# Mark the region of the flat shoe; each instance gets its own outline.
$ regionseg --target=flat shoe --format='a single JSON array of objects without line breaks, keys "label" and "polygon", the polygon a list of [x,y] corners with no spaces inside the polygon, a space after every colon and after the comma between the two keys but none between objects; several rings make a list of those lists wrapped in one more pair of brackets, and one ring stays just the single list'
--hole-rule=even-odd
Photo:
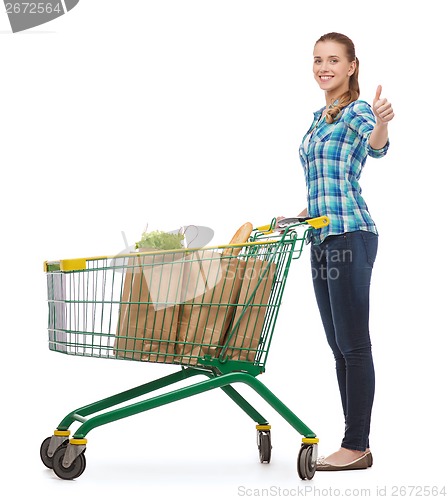
[{"label": "flat shoe", "polygon": [[334,465],[326,463],[323,457],[318,458],[316,465],[316,471],[334,471],[353,470],[357,470],[366,469],[372,465],[373,461],[370,451],[357,459],[347,464],[341,465]]}]

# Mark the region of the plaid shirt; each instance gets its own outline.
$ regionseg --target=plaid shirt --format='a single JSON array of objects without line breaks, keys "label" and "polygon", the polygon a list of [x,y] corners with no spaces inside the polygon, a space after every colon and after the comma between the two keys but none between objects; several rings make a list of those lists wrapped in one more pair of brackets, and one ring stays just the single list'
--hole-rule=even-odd
[{"label": "plaid shirt", "polygon": [[376,150],[369,145],[368,141],[375,124],[375,117],[369,104],[358,99],[345,107],[336,121],[329,125],[322,116],[323,108],[314,113],[313,123],[303,139],[299,152],[305,175],[307,190],[308,214],[312,217],[328,215],[330,222],[329,226],[313,231],[312,240],[314,244],[322,243],[327,236],[359,230],[369,231],[378,234],[375,224],[370,215],[366,204],[363,198],[359,180],[368,155],[375,158],[380,158],[386,154],[389,146],[389,140],[382,149]]}]

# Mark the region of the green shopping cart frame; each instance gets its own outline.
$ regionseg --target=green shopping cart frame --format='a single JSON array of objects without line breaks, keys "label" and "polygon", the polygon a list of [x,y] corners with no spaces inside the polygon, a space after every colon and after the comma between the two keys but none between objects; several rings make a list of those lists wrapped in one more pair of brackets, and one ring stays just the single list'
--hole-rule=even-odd
[{"label": "green shopping cart frame", "polygon": [[[271,439],[269,422],[232,386],[236,383],[243,383],[249,386],[271,406],[303,437],[297,461],[297,470],[301,479],[312,479],[315,473],[318,439],[313,431],[306,425],[256,377],[265,371],[266,362],[291,262],[301,256],[309,230],[329,224],[328,217],[314,219],[300,219],[280,232],[276,231],[276,220],[253,231],[249,241],[243,244],[167,251],[149,251],[111,257],[106,256],[45,262],[44,269],[47,275],[49,348],[56,352],[78,356],[147,362],[157,362],[179,366],[180,370],[158,379],[74,410],[62,419],[51,437],[46,438],[41,445],[40,454],[43,463],[62,479],[75,479],[85,471],[86,436],[94,428],[217,388],[221,389],[255,422],[260,463],[269,463],[271,458]],[[204,380],[151,397],[149,394],[198,375],[206,376]],[[70,440],[70,426],[80,424]],[[132,401],[146,395],[150,396],[146,400]]]}]

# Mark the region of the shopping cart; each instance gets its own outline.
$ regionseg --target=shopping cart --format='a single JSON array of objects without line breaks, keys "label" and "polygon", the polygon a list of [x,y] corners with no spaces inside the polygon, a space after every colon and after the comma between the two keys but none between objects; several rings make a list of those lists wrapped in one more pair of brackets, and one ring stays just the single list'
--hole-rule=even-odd
[{"label": "shopping cart", "polygon": [[[297,471],[302,480],[314,477],[318,440],[314,432],[308,427],[256,377],[265,371],[266,361],[291,261],[301,256],[309,230],[329,224],[326,216],[315,219],[283,219],[283,228],[280,232],[274,218],[269,225],[255,229],[247,242],[241,245],[224,245],[210,248],[144,252],[112,257],[96,257],[45,262],[48,291],[48,324],[49,348],[56,352],[77,356],[166,363],[180,366],[180,370],[158,379],[74,410],[61,420],[52,436],[43,441],[40,451],[42,462],[61,479],[75,479],[85,471],[86,436],[94,428],[217,388],[221,389],[256,423],[257,441],[260,462],[269,464],[271,457],[271,425],[231,384],[244,383],[254,390],[303,436],[297,462]],[[141,400],[144,396],[197,375],[203,375],[207,379]],[[70,440],[70,427],[75,423],[80,424]]]}]

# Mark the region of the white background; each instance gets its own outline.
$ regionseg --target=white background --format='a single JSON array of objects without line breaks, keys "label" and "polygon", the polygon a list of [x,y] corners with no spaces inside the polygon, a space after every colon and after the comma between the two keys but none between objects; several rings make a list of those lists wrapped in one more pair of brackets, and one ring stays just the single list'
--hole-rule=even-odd
[{"label": "white background", "polygon": [[[12,485],[13,498],[42,493],[48,498],[133,497],[171,498],[176,494],[235,499],[265,489],[273,495],[295,495],[306,485],[356,496],[356,488],[366,487],[374,497],[378,488],[398,486],[439,486],[446,484],[446,258],[446,52],[446,24],[439,0],[393,2],[258,0],[81,0],[77,7],[59,19],[23,33],[12,34],[5,13],[0,13],[1,97],[0,115],[2,310],[2,486]],[[380,231],[380,247],[372,284],[371,332],[377,373],[377,388],[371,434],[374,467],[366,471],[329,474],[317,473],[313,482],[301,483],[294,468],[301,437],[253,392],[241,389],[272,424],[273,452],[271,465],[258,464],[254,424],[219,390],[96,429],[88,435],[87,470],[76,482],[60,481],[39,462],[39,445],[70,410],[173,371],[171,366],[73,358],[46,350],[46,284],[42,266],[44,260],[117,253],[123,248],[122,230],[132,243],[145,228],[171,230],[190,223],[214,228],[216,244],[227,243],[241,223],[266,224],[275,215],[294,215],[305,206],[304,182],[297,150],[313,114],[325,101],[311,74],[313,42],[327,31],[342,31],[354,40],[360,62],[361,97],[371,103],[378,83],[397,113],[390,127],[391,148],[385,159],[369,159],[362,180],[365,196]],[[340,447],[343,425],[331,351],[326,345],[311,287],[307,250],[292,268],[265,373],[260,379],[320,436],[320,454],[328,454]]]}]

